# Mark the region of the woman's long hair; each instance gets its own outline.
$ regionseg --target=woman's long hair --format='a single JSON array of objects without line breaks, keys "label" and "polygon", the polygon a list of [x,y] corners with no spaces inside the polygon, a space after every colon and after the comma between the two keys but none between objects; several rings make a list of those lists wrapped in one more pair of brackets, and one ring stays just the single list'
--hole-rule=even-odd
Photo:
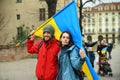
[{"label": "woman's long hair", "polygon": [[70,41],[69,39],[69,44],[65,46],[71,47],[69,46],[71,46],[75,43],[73,43],[72,35],[69,33],[71,32],[65,31],[63,32],[62,32],[61,36],[60,34],[59,43],[60,47],[62,47],[62,44],[60,40],[64,33],[67,33],[69,35]]}]

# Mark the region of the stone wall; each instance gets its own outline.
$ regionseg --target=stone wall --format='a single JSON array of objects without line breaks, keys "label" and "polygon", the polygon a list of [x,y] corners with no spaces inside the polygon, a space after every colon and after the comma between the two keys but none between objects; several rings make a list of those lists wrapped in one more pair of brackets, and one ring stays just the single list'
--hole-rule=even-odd
[{"label": "stone wall", "polygon": [[22,46],[17,47],[14,45],[3,45],[5,46],[1,45],[0,46],[0,61],[12,61],[19,60],[32,57],[32,58],[36,58],[38,56],[36,54],[32,55],[34,54],[28,54],[26,50],[26,46],[24,45],[20,45]]}]

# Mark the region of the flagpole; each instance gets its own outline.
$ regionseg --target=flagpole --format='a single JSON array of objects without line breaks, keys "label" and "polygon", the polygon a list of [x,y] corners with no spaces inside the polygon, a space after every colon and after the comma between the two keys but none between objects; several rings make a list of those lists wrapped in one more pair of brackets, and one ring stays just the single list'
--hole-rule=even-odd
[{"label": "flagpole", "polygon": [[24,41],[32,35],[28,35],[26,36],[20,41],[15,45],[18,46]]}]

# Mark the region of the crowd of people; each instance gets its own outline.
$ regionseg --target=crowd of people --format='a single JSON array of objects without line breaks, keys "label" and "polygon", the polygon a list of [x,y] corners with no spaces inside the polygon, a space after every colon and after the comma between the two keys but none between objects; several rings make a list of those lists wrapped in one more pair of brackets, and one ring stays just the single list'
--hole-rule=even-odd
[{"label": "crowd of people", "polygon": [[[35,42],[34,37],[35,39],[34,32],[33,30],[30,34],[31,35],[27,40],[27,51],[32,54],[37,53],[38,55],[38,57],[36,67],[36,76],[38,80],[82,80],[82,77],[79,77],[76,73],[77,70],[80,70],[81,72],[81,67],[83,64],[85,60],[85,58],[87,55],[89,59],[93,68],[94,68],[95,53],[92,48],[94,46],[97,44],[98,44],[97,48],[97,52],[99,55],[99,64],[101,60],[101,56],[103,56],[102,50],[104,47],[108,47],[109,59],[111,59],[111,53],[113,45],[113,44],[106,45],[104,40],[93,42],[85,42],[83,39],[83,45],[85,50],[85,54],[83,49],[79,49],[74,43],[73,41],[73,37],[72,37],[70,32],[66,31],[62,32],[61,36],[60,37],[59,42],[54,36],[55,31],[54,28],[50,25],[48,25],[43,28],[43,38],[41,39],[37,42]],[[106,57],[106,52],[104,56]],[[98,68],[98,72],[99,74],[99,70]]]},{"label": "crowd of people", "polygon": [[[99,65],[98,72],[96,73],[100,74],[100,70],[101,60],[108,60],[112,59],[111,53],[113,48],[114,44],[112,41],[108,43],[105,43],[107,42],[103,39],[101,39],[101,40],[93,42],[91,41],[87,42],[86,43],[84,39],[83,42],[84,46],[86,49],[86,53],[90,61],[93,68],[94,68],[95,54],[96,52],[98,55],[98,60],[97,58],[98,62],[97,60],[98,67]],[[96,46],[97,49],[94,51],[93,52],[93,48],[96,44],[97,48]]]}]

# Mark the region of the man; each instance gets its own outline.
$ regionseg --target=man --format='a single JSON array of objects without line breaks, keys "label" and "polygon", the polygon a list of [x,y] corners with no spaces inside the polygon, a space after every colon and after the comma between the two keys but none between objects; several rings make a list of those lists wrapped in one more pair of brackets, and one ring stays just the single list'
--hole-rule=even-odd
[{"label": "man", "polygon": [[109,59],[112,59],[111,54],[114,44],[112,40],[109,44],[108,42],[108,47]]},{"label": "man", "polygon": [[58,57],[58,52],[60,49],[59,44],[58,46],[58,41],[55,39],[54,34],[55,30],[54,29],[51,25],[48,25],[44,27],[43,30],[43,39],[39,41],[34,44],[34,31],[33,31],[29,34],[31,35],[29,39],[28,37],[27,44],[27,51],[30,53],[36,53],[38,54],[38,58],[36,68],[36,76],[38,79],[39,80],[56,80],[58,66],[58,62],[57,55]]}]

